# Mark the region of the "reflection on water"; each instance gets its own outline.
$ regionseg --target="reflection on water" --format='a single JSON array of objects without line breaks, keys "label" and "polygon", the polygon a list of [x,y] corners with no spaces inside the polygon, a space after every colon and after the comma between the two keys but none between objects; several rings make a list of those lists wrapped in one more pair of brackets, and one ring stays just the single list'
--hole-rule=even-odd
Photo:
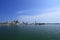
[{"label": "reflection on water", "polygon": [[5,26],[1,26],[0,29],[0,40],[60,40],[60,25],[39,25],[41,26],[35,25],[22,25],[18,26],[7,26],[9,27]]}]

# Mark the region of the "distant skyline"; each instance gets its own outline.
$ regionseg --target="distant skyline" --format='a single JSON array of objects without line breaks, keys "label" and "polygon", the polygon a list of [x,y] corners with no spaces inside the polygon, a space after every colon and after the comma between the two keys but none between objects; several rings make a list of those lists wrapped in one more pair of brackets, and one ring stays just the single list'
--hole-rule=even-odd
[{"label": "distant skyline", "polygon": [[9,21],[15,20],[19,20],[21,23],[23,21],[31,23],[32,22],[36,22],[34,21],[38,22],[51,23],[60,23],[60,0],[0,0],[0,22]]}]

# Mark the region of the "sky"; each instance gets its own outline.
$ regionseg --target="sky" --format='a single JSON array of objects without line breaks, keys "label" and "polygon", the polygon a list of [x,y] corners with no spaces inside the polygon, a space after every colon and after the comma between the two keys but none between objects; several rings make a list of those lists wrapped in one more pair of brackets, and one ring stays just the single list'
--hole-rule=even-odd
[{"label": "sky", "polygon": [[60,0],[0,0],[0,22],[4,22],[8,21],[19,20],[20,22],[24,21],[25,22],[32,23],[36,21],[37,22],[51,23],[60,23]]}]

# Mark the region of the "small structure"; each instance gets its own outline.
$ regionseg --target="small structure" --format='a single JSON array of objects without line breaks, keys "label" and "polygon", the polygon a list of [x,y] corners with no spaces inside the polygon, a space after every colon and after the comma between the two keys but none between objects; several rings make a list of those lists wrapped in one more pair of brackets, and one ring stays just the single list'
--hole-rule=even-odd
[{"label": "small structure", "polygon": [[37,23],[35,20],[35,25],[45,25],[45,23]]}]

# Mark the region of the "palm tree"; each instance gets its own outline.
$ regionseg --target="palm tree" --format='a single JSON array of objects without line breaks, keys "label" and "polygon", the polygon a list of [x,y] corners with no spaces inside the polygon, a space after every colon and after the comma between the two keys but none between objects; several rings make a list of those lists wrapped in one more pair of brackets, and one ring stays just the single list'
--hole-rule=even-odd
[{"label": "palm tree", "polygon": [[14,20],[15,25],[16,24],[20,22],[18,20]]},{"label": "palm tree", "polygon": [[18,19],[17,21],[16,19],[16,23],[19,23]]}]

